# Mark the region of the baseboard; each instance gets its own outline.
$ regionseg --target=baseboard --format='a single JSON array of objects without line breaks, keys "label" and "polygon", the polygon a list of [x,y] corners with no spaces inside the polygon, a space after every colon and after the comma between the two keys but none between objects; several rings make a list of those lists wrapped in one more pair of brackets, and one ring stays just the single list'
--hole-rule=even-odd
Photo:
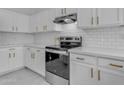
[{"label": "baseboard", "polygon": [[18,70],[25,68],[24,66],[19,66],[21,67],[17,67],[13,69],[2,72],[0,72],[0,76],[7,75],[5,74],[11,73]]}]

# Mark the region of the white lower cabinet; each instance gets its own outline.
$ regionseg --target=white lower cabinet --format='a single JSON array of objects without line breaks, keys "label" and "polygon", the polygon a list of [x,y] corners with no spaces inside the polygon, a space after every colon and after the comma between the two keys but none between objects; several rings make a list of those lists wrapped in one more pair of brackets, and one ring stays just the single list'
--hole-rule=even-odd
[{"label": "white lower cabinet", "polygon": [[99,76],[98,74],[99,78],[98,84],[103,85],[123,85],[124,83],[124,72],[116,71],[117,70],[105,69],[99,69]]},{"label": "white lower cabinet", "polygon": [[89,57],[87,56],[75,54],[71,54],[70,57],[71,58],[70,61],[70,84],[75,85],[75,84],[82,85],[89,85],[87,84],[91,85],[94,84],[94,85],[98,84],[96,85],[123,85],[124,83],[124,61],[122,60],[106,58],[95,57],[94,56],[94,60],[96,58],[96,64],[93,59],[93,58],[89,56]]},{"label": "white lower cabinet", "polygon": [[35,63],[36,61],[35,66],[36,67],[34,67],[36,71],[37,72],[42,75],[45,76],[45,50],[43,49],[36,49],[35,53],[36,51]]},{"label": "white lower cabinet", "polygon": [[25,66],[38,73],[42,75],[43,76],[45,76],[45,49],[35,48],[27,47],[23,48],[25,47],[14,47],[10,48],[2,48],[1,47],[0,52],[0,76],[2,72],[3,74],[7,72],[7,73],[17,69],[19,69]]},{"label": "white lower cabinet", "polygon": [[25,53],[25,61],[26,67],[27,67],[36,72],[40,74],[41,75],[45,76],[45,50],[44,49],[34,48],[26,48]]},{"label": "white lower cabinet", "polygon": [[97,62],[95,57],[82,55],[75,54],[71,54],[70,57],[71,58],[70,61],[71,59],[70,64],[70,84],[75,85],[75,84],[78,85],[96,84],[96,70],[97,72],[96,66],[96,62]]},{"label": "white lower cabinet", "polygon": [[4,48],[6,49],[0,49],[0,73],[4,72],[8,70],[8,51],[7,53],[8,49]]},{"label": "white lower cabinet", "polygon": [[122,60],[110,59],[102,58],[98,58],[98,75],[99,79],[98,84],[102,84],[103,86],[103,84],[108,85],[117,85],[124,84],[124,61]]},{"label": "white lower cabinet", "polygon": [[8,49],[8,58],[9,56],[8,60],[8,64],[9,68],[8,66],[9,69],[19,68],[17,67],[22,67],[24,65],[23,62],[23,48],[22,47],[18,47],[16,48],[12,48]]},{"label": "white lower cabinet", "polygon": [[94,77],[95,69],[94,67],[86,64],[77,62],[75,61],[71,61],[70,68],[70,72],[71,70],[70,75],[70,84],[75,85],[76,84],[80,85],[84,85],[91,84],[89,85],[93,84],[96,84],[96,81]]},{"label": "white lower cabinet", "polygon": [[23,61],[23,48],[19,47],[15,48],[4,48],[0,49],[0,61],[1,59],[0,64],[0,73],[4,73],[5,71],[5,73],[13,70],[16,69],[20,68],[24,66]]}]

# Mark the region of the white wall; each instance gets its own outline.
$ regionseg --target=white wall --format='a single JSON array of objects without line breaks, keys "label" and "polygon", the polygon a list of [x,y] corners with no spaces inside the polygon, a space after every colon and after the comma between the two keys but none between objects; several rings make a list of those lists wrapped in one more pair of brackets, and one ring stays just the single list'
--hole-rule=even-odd
[{"label": "white wall", "polygon": [[34,39],[33,35],[29,34],[17,33],[8,33],[0,32],[0,44],[17,44],[30,43],[34,43]]},{"label": "white wall", "polygon": [[54,45],[55,43],[55,39],[60,36],[60,33],[58,32],[49,32],[45,33],[38,33],[34,35],[34,39],[35,43],[45,45],[43,46],[50,45]]}]

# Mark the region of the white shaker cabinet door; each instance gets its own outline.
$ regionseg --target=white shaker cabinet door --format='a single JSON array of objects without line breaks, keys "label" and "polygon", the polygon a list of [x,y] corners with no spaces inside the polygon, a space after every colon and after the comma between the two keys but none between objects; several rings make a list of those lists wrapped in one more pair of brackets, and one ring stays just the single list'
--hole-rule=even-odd
[{"label": "white shaker cabinet door", "polygon": [[12,13],[8,11],[4,11],[3,9],[0,9],[0,31],[9,32],[10,32],[14,31],[13,18],[13,14]]},{"label": "white shaker cabinet door", "polygon": [[33,67],[35,55],[33,54],[35,53],[33,49],[31,48],[27,48],[29,47],[25,48],[25,55],[24,60],[25,58],[25,63],[26,67],[30,68],[31,70]]},{"label": "white shaker cabinet door", "polygon": [[29,17],[25,15],[15,13],[14,17],[14,21],[15,31],[18,32],[25,32],[25,33],[29,32]]},{"label": "white shaker cabinet door", "polygon": [[115,25],[119,24],[120,20],[119,17],[120,19],[120,13],[118,12],[120,12],[118,8],[98,8],[97,11],[97,24],[100,26],[106,26]]},{"label": "white shaker cabinet door", "polygon": [[8,57],[9,59],[8,49],[1,49],[0,52],[0,72],[4,72],[8,70]]},{"label": "white shaker cabinet door", "polygon": [[90,84],[88,85],[95,84],[96,84],[96,81],[94,77],[95,76],[94,73],[93,67],[91,67],[82,63],[77,62],[75,61],[71,61],[70,66],[70,84],[73,85],[86,85]]},{"label": "white shaker cabinet door", "polygon": [[15,48],[11,48],[9,49],[8,50],[9,58],[8,62],[9,68],[10,70],[16,67],[16,49]]},{"label": "white shaker cabinet door", "polygon": [[79,27],[84,28],[91,27],[95,25],[95,9],[91,8],[79,8],[78,11],[78,18],[77,16],[78,20],[77,22]]},{"label": "white shaker cabinet door", "polygon": [[35,67],[36,68],[34,68],[36,72],[44,76],[45,76],[45,50],[43,49],[36,49],[35,55],[36,53],[35,63],[34,61],[35,65],[34,63]]},{"label": "white shaker cabinet door", "polygon": [[59,17],[64,16],[64,12],[65,13],[63,8],[55,8],[55,12],[56,10],[55,15],[57,17]]},{"label": "white shaker cabinet door", "polygon": [[98,80],[98,84],[103,85],[124,85],[124,72],[114,70],[102,69],[103,70],[98,70],[100,71],[98,75],[99,79]]}]

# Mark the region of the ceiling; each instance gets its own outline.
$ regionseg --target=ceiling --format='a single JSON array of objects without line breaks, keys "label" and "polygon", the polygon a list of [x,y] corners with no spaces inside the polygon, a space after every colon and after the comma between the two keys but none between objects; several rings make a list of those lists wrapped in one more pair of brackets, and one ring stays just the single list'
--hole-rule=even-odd
[{"label": "ceiling", "polygon": [[5,9],[16,12],[28,15],[32,15],[42,11],[48,10],[50,8],[3,8]]}]

